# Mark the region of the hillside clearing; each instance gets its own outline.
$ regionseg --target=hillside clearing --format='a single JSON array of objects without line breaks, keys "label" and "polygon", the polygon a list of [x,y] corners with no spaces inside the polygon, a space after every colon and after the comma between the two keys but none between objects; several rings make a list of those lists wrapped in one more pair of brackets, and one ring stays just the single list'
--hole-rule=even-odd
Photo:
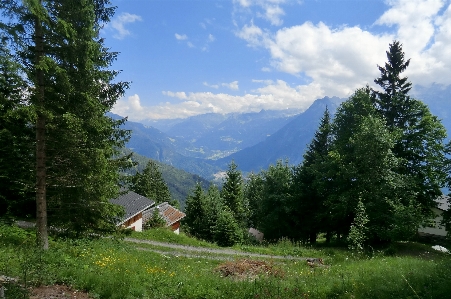
[{"label": "hillside clearing", "polygon": [[[147,244],[126,242],[114,239],[82,240],[51,240],[48,252],[38,251],[34,246],[34,232],[8,226],[0,226],[0,275],[18,278],[22,287],[7,285],[7,299],[24,298],[24,292],[31,286],[50,286],[55,289],[62,285],[67,286],[71,292],[87,293],[94,298],[169,298],[336,298],[444,298],[451,292],[451,257],[447,254],[432,251],[429,246],[413,243],[395,244],[388,257],[382,250],[367,254],[357,255],[340,247],[320,248],[303,248],[296,244],[290,246],[286,240],[274,245],[259,247],[248,246],[242,248],[257,251],[270,251],[274,256],[279,252],[313,252],[308,256],[322,257],[330,267],[309,267],[304,260],[276,259],[269,257],[238,256],[231,260],[212,260],[210,256],[235,257],[223,253],[191,251],[159,246],[160,253],[139,250],[139,246],[146,248]],[[175,251],[197,255],[188,257],[170,255]],[[183,243],[186,236],[169,236]],[[403,254],[404,247],[410,250],[407,256]],[[190,240],[192,244],[198,241]]]}]

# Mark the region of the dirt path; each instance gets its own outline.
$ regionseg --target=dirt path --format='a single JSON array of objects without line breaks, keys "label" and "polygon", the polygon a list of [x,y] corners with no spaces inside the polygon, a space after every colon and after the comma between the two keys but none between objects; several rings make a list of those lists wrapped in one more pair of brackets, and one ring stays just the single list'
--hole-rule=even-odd
[{"label": "dirt path", "polygon": [[[226,260],[231,258],[215,256],[211,256],[199,254],[194,253],[200,253],[217,254],[222,255],[234,257],[234,256],[255,257],[277,259],[300,260],[306,260],[306,257],[282,256],[272,255],[268,255],[253,253],[244,252],[236,250],[230,249],[217,249],[191,246],[168,243],[148,240],[144,240],[131,238],[125,238],[124,241],[140,244],[147,244],[160,247],[175,249],[178,249],[182,252],[172,251],[157,250],[155,249],[138,247],[137,249],[142,250],[157,252],[157,253],[174,255],[190,257],[198,257],[214,259],[222,259]],[[189,254],[186,253],[188,250]]]}]

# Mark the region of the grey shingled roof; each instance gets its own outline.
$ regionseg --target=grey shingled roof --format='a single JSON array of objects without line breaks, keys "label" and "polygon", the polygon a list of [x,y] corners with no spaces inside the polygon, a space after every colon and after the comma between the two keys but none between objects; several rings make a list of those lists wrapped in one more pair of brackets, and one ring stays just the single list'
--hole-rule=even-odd
[{"label": "grey shingled roof", "polygon": [[120,224],[126,221],[135,216],[141,212],[149,208],[156,203],[152,200],[138,194],[132,191],[128,191],[128,192],[122,195],[115,199],[111,199],[110,202],[124,207],[125,211],[125,215],[121,220]]},{"label": "grey shingled roof", "polygon": [[449,197],[450,196],[442,195],[435,200],[437,204],[437,208],[441,210],[445,211],[449,210],[450,206],[449,201],[448,203]]}]

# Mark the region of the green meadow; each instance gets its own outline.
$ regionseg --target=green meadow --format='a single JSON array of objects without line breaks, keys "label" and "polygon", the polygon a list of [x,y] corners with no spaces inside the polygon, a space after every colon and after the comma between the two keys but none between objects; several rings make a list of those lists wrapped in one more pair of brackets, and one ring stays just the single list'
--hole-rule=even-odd
[{"label": "green meadow", "polygon": [[[128,242],[115,237],[92,240],[75,240],[51,239],[49,251],[40,251],[34,245],[36,233],[15,227],[2,225],[0,229],[0,275],[17,278],[18,282],[2,282],[6,288],[5,299],[27,298],[30,286],[64,284],[74,289],[86,291],[94,298],[225,298],[229,299],[236,298],[449,298],[451,291],[451,255],[434,251],[430,245],[409,242],[392,244],[389,248],[369,249],[363,253],[356,254],[343,247],[322,246],[306,247],[283,240],[276,244],[266,244],[259,246],[238,246],[230,248],[243,253],[237,256],[198,252],[191,256],[192,252],[181,249],[167,249],[161,246],[150,246]],[[140,234],[135,232],[131,237],[213,249],[220,247],[182,235],[178,236],[165,229],[157,229]],[[314,257],[323,258],[325,264],[310,268],[300,257]],[[288,257],[284,260],[268,257],[246,257],[245,252]],[[244,261],[253,265],[253,269],[244,267]],[[154,249],[167,252],[157,254]],[[220,271],[225,268],[230,271]]]}]

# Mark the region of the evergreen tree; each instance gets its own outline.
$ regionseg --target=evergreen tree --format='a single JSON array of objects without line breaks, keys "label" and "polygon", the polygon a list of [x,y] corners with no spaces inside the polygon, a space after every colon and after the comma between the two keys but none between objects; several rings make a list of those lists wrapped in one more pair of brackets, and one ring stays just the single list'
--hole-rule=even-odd
[{"label": "evergreen tree", "polygon": [[299,238],[305,241],[309,239],[310,243],[316,243],[316,238],[319,232],[324,231],[331,231],[327,226],[328,223],[325,218],[327,217],[326,209],[324,205],[324,201],[327,197],[327,185],[317,183],[325,179],[323,170],[330,148],[331,137],[330,118],[330,114],[327,108],[326,108],[318,129],[315,133],[315,136],[304,155],[304,159],[302,163],[294,169],[293,180],[293,209],[296,215],[296,228],[297,234],[296,238]]},{"label": "evergreen tree", "polygon": [[293,176],[291,167],[289,167],[287,162],[283,162],[279,160],[276,165],[272,165],[262,174],[264,183],[263,186],[261,202],[261,217],[258,229],[264,233],[265,239],[274,241],[284,237],[288,237],[292,238],[295,219],[291,204],[292,200],[292,196],[291,192],[292,188]]},{"label": "evergreen tree", "polygon": [[241,227],[243,226],[246,218],[247,218],[245,207],[247,206],[244,202],[244,184],[241,172],[237,169],[237,165],[232,161],[229,165],[226,174],[226,179],[223,185],[221,192],[221,197],[225,206],[229,207],[230,210]]},{"label": "evergreen tree", "polygon": [[214,230],[214,236],[216,243],[220,246],[232,246],[237,243],[241,242],[242,238],[241,229],[234,216],[231,210],[227,206],[218,214],[218,218]]},{"label": "evergreen tree", "polygon": [[[329,153],[328,164],[328,183],[333,186],[332,191],[327,198],[326,204],[330,213],[332,222],[337,228],[339,234],[345,236],[349,233],[351,226],[355,219],[358,208],[358,199],[362,202],[369,220],[368,225],[368,240],[372,242],[389,241],[408,238],[416,231],[412,229],[412,221],[416,223],[415,230],[421,221],[418,210],[412,200],[414,194],[410,189],[411,183],[405,175],[399,174],[396,170],[402,160],[394,156],[392,150],[398,137],[397,133],[388,131],[384,120],[380,118],[372,105],[371,97],[368,89],[358,90],[358,91],[338,108],[332,127],[334,139]],[[399,219],[410,220],[403,223]],[[398,233],[404,231],[403,235]]]},{"label": "evergreen tree", "polygon": [[137,173],[133,176],[132,181],[132,190],[137,193],[148,198],[154,200],[158,204],[164,202],[172,202],[170,192],[167,185],[164,180],[160,171],[157,164],[153,161],[149,161],[146,166],[142,173]]},{"label": "evergreen tree", "polygon": [[374,81],[384,90],[374,92],[374,100],[376,109],[386,120],[390,131],[400,131],[401,135],[393,149],[395,156],[403,160],[396,172],[410,176],[412,192],[416,193],[418,203],[422,208],[423,215],[427,215],[435,204],[433,200],[441,194],[441,189],[445,184],[450,162],[447,156],[448,150],[445,143],[446,131],[437,117],[433,116],[425,104],[417,100],[411,98],[408,94],[412,86],[407,77],[400,76],[410,64],[410,58],[406,61],[402,46],[398,41],[394,41],[389,47],[387,54],[388,61],[383,68],[379,66],[381,76]]},{"label": "evergreen tree", "polygon": [[125,166],[126,159],[114,159],[118,153],[117,149],[123,146],[128,134],[119,128],[123,121],[115,121],[104,115],[109,111],[128,85],[122,82],[112,83],[118,72],[107,70],[116,58],[116,54],[105,48],[99,32],[104,23],[108,22],[115,9],[109,6],[109,1],[99,0],[72,0],[54,1],[32,0],[28,1],[6,0],[0,3],[1,12],[10,23],[2,25],[4,34],[12,40],[21,65],[21,69],[27,77],[30,108],[35,116],[34,124],[36,151],[36,211],[37,241],[44,249],[48,248],[47,221],[61,229],[60,231],[75,235],[106,232],[115,229],[114,221],[121,209],[109,203],[109,199],[118,196],[118,169]]},{"label": "evergreen tree", "polygon": [[215,235],[215,230],[220,214],[224,208],[224,207],[220,193],[216,185],[212,184],[209,188],[206,195],[206,201],[205,205],[206,211],[206,229],[208,232],[205,240],[213,242],[217,241]]},{"label": "evergreen tree", "polygon": [[27,99],[24,95],[26,84],[20,73],[20,67],[14,60],[13,56],[8,48],[7,40],[3,40],[0,44],[0,143],[2,146],[0,148],[0,217],[6,214],[10,216],[31,216],[35,214],[35,202],[33,198],[34,185],[33,180],[33,172],[29,170],[33,168],[33,155],[31,154],[33,138],[33,131],[30,126],[32,119]]},{"label": "evergreen tree", "polygon": [[408,120],[405,109],[410,105],[411,99],[408,93],[412,86],[407,77],[401,77],[401,74],[406,70],[410,63],[410,58],[406,62],[404,53],[402,50],[402,45],[399,41],[395,41],[389,45],[389,51],[386,51],[388,62],[386,62],[384,67],[378,66],[381,76],[373,81],[383,88],[383,92],[376,91],[376,102],[379,110],[385,118],[389,127],[402,127],[407,124]]},{"label": "evergreen tree", "polygon": [[204,193],[200,184],[197,184],[192,194],[189,195],[186,201],[186,205],[185,210],[186,216],[183,220],[187,227],[188,233],[197,238],[204,239],[208,239],[210,232],[207,222],[207,212],[206,197]]},{"label": "evergreen tree", "polygon": [[249,204],[249,215],[247,223],[247,227],[252,228],[258,228],[260,225],[260,221],[264,215],[262,214],[261,207],[264,186],[264,182],[261,174],[257,174],[251,173],[246,182],[244,190],[245,199]]}]

